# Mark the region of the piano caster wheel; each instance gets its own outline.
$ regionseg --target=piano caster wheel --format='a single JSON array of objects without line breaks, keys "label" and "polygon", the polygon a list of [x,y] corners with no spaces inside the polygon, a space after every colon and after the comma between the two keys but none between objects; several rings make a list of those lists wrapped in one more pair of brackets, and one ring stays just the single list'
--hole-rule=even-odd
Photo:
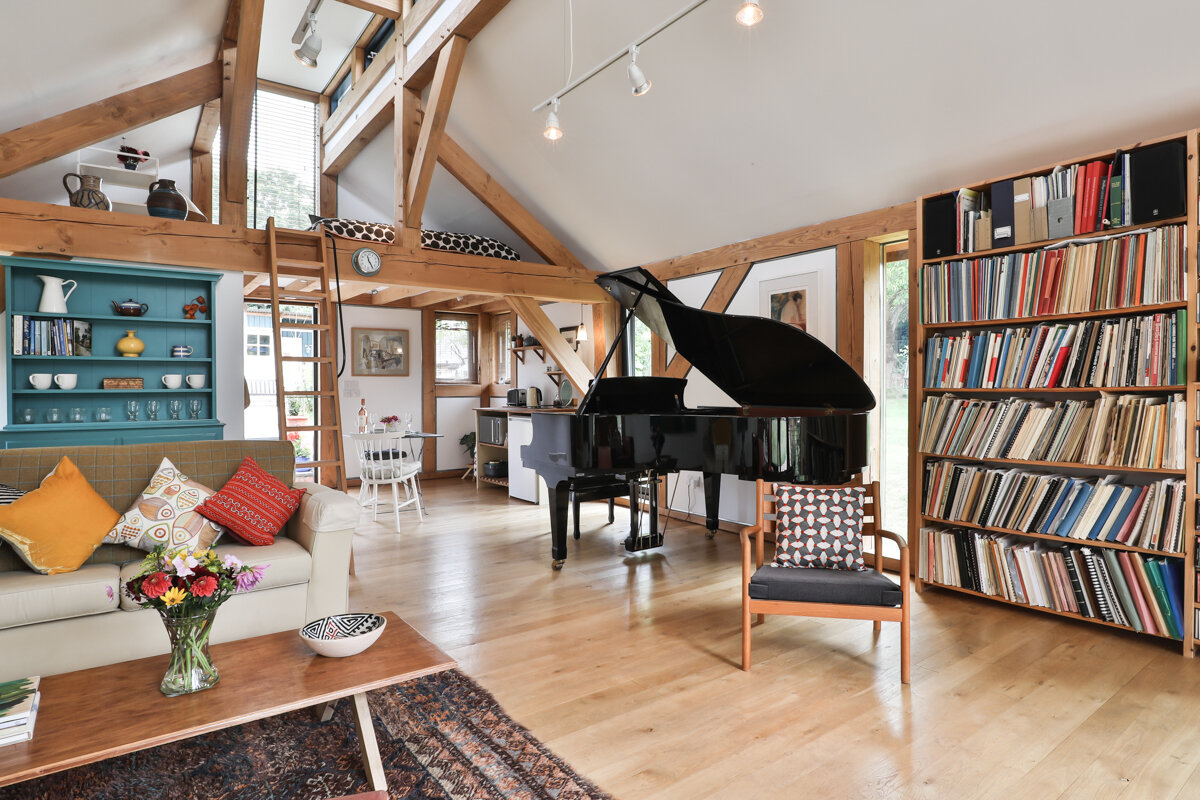
[{"label": "piano caster wheel", "polygon": [[565,563],[565,559],[557,559],[552,561],[552,569],[556,571],[560,571]]},{"label": "piano caster wheel", "polygon": [[706,530],[705,535],[706,540],[713,540],[715,537],[717,531],[710,529],[711,530]]}]

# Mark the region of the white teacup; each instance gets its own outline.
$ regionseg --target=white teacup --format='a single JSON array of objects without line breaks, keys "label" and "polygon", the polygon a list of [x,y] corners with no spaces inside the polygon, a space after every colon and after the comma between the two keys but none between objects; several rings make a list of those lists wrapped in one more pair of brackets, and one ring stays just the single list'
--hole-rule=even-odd
[{"label": "white teacup", "polygon": [[72,390],[76,388],[77,382],[77,374],[71,373],[54,374],[53,380],[54,384],[60,389],[67,390]]},{"label": "white teacup", "polygon": [[200,389],[205,387],[206,377],[204,374],[190,374],[186,376],[186,382],[189,387],[193,389]]},{"label": "white teacup", "polygon": [[29,376],[29,382],[35,389],[44,390],[49,388],[52,383],[52,375],[48,373],[36,373]]},{"label": "white teacup", "polygon": [[181,387],[183,378],[181,374],[164,374],[161,379],[163,386],[169,389],[177,389]]}]

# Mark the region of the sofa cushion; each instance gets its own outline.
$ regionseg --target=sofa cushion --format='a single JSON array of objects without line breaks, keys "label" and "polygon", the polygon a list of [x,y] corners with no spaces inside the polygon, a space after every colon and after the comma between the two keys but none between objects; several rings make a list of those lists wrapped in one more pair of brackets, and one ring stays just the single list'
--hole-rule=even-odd
[{"label": "sofa cushion", "polygon": [[819,568],[787,568],[764,564],[751,577],[748,590],[752,599],[876,606],[899,606],[903,598],[899,587],[888,577],[874,570],[857,571]]},{"label": "sofa cushion", "polygon": [[213,494],[213,490],[181,473],[168,458],[163,458],[147,485],[104,538],[104,543],[123,544],[150,552],[159,544],[172,548],[204,549],[215,543],[224,532],[224,527],[198,514],[197,507]]},{"label": "sofa cushion", "polygon": [[[268,565],[262,580],[250,591],[254,592],[274,588],[308,583],[312,572],[312,561],[309,552],[296,541],[280,536],[273,544],[261,546],[226,544],[215,548],[222,558],[229,553],[249,566]],[[120,580],[122,586],[137,576],[141,566],[141,561],[133,561],[120,568]],[[120,599],[120,607],[125,610],[137,610],[141,607],[122,591]]]},{"label": "sofa cushion", "polygon": [[41,575],[25,570],[0,572],[0,629],[112,611],[118,607],[120,574],[117,565],[84,565],[73,572],[50,575]]},{"label": "sofa cushion", "polygon": [[118,513],[95,491],[69,458],[64,456],[36,490],[30,492],[9,505],[0,506],[0,535],[33,570],[44,574],[57,574],[76,570],[89,558],[119,517]]},{"label": "sofa cushion", "polygon": [[265,545],[270,544],[300,505],[305,489],[292,489],[259,467],[252,457],[247,456],[237,471],[221,489],[202,503],[198,510],[205,517],[226,527],[232,536],[248,544]]}]

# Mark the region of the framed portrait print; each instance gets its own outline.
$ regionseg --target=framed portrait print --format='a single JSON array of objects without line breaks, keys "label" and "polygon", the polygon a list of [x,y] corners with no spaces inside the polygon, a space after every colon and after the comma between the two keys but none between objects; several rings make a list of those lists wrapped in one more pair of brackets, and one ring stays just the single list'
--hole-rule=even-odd
[{"label": "framed portrait print", "polygon": [[759,283],[759,306],[761,315],[790,325],[806,332],[832,348],[836,348],[836,304],[832,270],[810,268],[790,276],[764,280]]},{"label": "framed portrait print", "polygon": [[409,330],[385,329],[352,328],[351,334],[352,352],[352,376],[398,376],[403,377],[409,375]]},{"label": "framed portrait print", "polygon": [[559,331],[568,344],[573,348],[571,349],[578,351],[578,343],[577,339],[578,331],[578,326],[569,326],[567,327],[559,328]]}]

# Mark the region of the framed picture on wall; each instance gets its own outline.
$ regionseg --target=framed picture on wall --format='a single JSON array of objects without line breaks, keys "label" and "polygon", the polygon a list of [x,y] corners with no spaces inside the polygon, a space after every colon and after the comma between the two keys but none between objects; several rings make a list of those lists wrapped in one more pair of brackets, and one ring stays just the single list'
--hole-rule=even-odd
[{"label": "framed picture on wall", "polygon": [[351,336],[352,350],[352,359],[351,363],[353,376],[395,376],[404,377],[409,375],[409,331],[398,329],[382,329],[352,328]]},{"label": "framed picture on wall", "polygon": [[[793,275],[759,281],[759,313],[763,316],[782,322],[804,331],[836,350],[836,301],[835,276],[832,268],[809,266]],[[769,262],[777,269],[785,268],[784,259]]]},{"label": "framed picture on wall", "polygon": [[568,344],[576,351],[578,351],[578,343],[577,339],[578,331],[578,326],[569,326],[567,327],[559,328],[559,331]]}]

